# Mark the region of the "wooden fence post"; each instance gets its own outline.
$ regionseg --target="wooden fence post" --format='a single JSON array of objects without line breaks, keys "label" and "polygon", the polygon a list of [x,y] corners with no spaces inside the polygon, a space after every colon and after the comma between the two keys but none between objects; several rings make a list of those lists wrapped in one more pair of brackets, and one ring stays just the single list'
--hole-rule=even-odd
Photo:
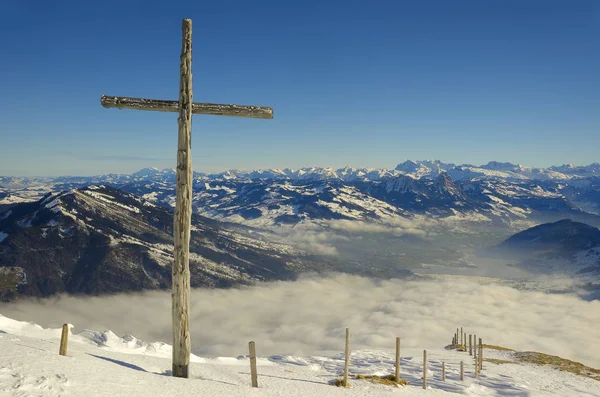
[{"label": "wooden fence post", "polygon": [[479,360],[480,370],[484,369],[483,368],[483,347],[482,338],[479,338],[479,349],[480,347]]},{"label": "wooden fence post", "polygon": [[255,342],[250,340],[249,345],[250,364],[251,370],[251,377],[252,387],[258,387],[257,375],[256,358]]},{"label": "wooden fence post", "polygon": [[472,348],[472,334],[469,334],[469,353],[471,357],[473,355]]},{"label": "wooden fence post", "polygon": [[345,354],[345,359],[344,372],[343,381],[344,387],[348,387],[348,374],[350,355],[350,351],[349,332],[349,328],[346,328],[346,333]]},{"label": "wooden fence post", "polygon": [[423,350],[423,389],[426,389],[427,387],[427,354],[426,350]]},{"label": "wooden fence post", "polygon": [[396,339],[396,344],[395,371],[395,381],[398,382],[400,381],[400,355],[401,357],[400,350],[400,339],[398,336]]},{"label": "wooden fence post", "polygon": [[462,360],[460,363],[460,379],[461,381],[464,380],[464,363]]},{"label": "wooden fence post", "polygon": [[445,381],[446,379],[445,362],[442,362],[442,381]]},{"label": "wooden fence post", "polygon": [[463,345],[463,329],[461,326],[460,331],[460,339],[461,343],[459,344]]},{"label": "wooden fence post", "polygon": [[475,345],[474,354],[475,371],[474,374],[475,378],[478,378],[478,371],[479,365],[477,356],[478,356],[477,348]]},{"label": "wooden fence post", "polygon": [[66,356],[67,352],[68,337],[69,329],[68,324],[64,324],[62,328],[61,340],[59,350],[59,355]]}]

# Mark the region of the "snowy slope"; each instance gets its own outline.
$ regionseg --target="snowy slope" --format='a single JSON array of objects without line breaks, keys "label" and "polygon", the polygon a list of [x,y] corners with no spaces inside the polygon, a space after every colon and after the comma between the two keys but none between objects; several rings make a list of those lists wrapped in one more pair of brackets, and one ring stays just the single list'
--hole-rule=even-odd
[{"label": "snowy slope", "polygon": [[[102,332],[86,331],[70,336],[67,357],[57,355],[60,336],[60,329],[46,329],[31,323],[15,321],[0,315],[0,395],[9,397],[34,396],[45,397],[69,395],[74,396],[162,396],[306,396],[387,396],[391,393],[400,393],[404,396],[448,396],[455,395],[478,396],[600,396],[600,381],[547,367],[521,363],[494,364],[487,361],[478,380],[473,377],[473,363],[468,354],[441,348],[428,351],[428,389],[422,390],[422,349],[402,349],[401,378],[408,380],[408,386],[394,387],[350,378],[351,387],[347,389],[338,388],[328,383],[340,376],[344,363],[342,353],[332,357],[309,357],[273,356],[258,359],[259,389],[250,388],[249,361],[245,353],[245,341],[240,341],[240,357],[223,357],[210,359],[192,356],[191,379],[178,379],[170,376],[170,346],[163,343],[147,343],[132,336],[118,337],[109,331]],[[349,374],[386,375],[393,373],[394,367],[393,351],[364,350],[352,352]],[[510,361],[515,360],[512,353],[486,349],[483,357]],[[465,361],[465,381],[459,379],[459,361]],[[445,382],[441,379],[441,361],[446,363],[447,378]],[[260,342],[257,347],[260,357]]]},{"label": "snowy slope", "polygon": [[[547,221],[561,218],[556,214],[587,217],[600,215],[600,166],[596,163],[581,167],[562,166],[543,169],[492,161],[483,165],[455,165],[433,160],[401,162],[395,169],[306,167],[301,169],[233,170],[212,174],[194,173],[194,208],[196,213],[218,219],[254,226],[292,225],[324,220],[340,219],[376,222],[415,215],[428,215],[443,217],[458,215],[471,221],[510,223],[524,220]],[[171,169],[145,168],[132,174],[111,174],[87,177],[25,178],[0,177],[0,209],[19,201],[41,197],[49,191],[64,191],[95,184],[109,185],[143,197],[158,205],[175,206],[175,172]]]},{"label": "snowy slope", "polygon": [[[0,212],[0,299],[12,299],[19,295],[47,296],[64,291],[89,294],[146,289],[169,288],[171,280],[173,214],[167,209],[122,191],[104,186],[90,186],[86,188],[48,195],[38,202],[18,204],[5,212]],[[271,241],[257,231],[235,225],[230,225],[193,215],[190,251],[191,285],[209,287],[228,287],[239,284],[251,284],[258,280],[293,278],[303,267],[312,263],[312,268],[325,268],[324,261],[315,262],[290,245]]]}]

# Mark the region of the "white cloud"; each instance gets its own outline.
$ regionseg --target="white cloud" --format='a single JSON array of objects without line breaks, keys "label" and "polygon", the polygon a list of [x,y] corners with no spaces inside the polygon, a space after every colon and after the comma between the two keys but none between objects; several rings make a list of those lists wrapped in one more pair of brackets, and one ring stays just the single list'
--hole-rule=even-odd
[{"label": "white cloud", "polygon": [[324,231],[317,227],[305,228],[297,229],[282,228],[274,229],[276,237],[282,239],[287,243],[291,244],[302,250],[312,253],[323,255],[336,256],[338,255],[338,250],[333,244],[338,241],[345,241],[349,238],[326,231]]},{"label": "white cloud", "polygon": [[[587,302],[571,295],[523,291],[507,286],[476,282],[467,278],[457,278],[426,281],[378,280],[346,275],[334,275],[324,278],[306,277],[296,282],[275,282],[244,289],[196,290],[192,292],[191,322],[192,348],[195,353],[208,356],[245,354],[248,340],[255,340],[261,355],[284,354],[302,355],[331,354],[343,351],[344,327],[352,328],[352,349],[371,348],[393,350],[395,336],[400,336],[404,347],[437,348],[448,343],[455,329],[462,326],[467,333],[475,333],[486,342],[522,350],[533,350],[557,355],[600,368],[600,341],[597,336],[597,327],[600,322],[600,301]],[[146,340],[171,342],[170,292],[154,292],[138,294],[123,294],[105,297],[79,298],[64,296],[59,299],[20,302],[0,305],[0,313],[11,318],[37,322],[44,326],[58,327],[65,322],[74,323],[76,330],[86,328],[98,330],[110,329],[119,334],[131,334]]]},{"label": "white cloud", "polygon": [[417,228],[418,224],[403,223],[403,226],[398,226],[396,223],[391,225],[389,224],[347,220],[335,220],[327,222],[331,230],[353,233],[379,233],[390,234],[398,236],[409,235],[413,235],[423,237],[427,235],[427,231]]}]

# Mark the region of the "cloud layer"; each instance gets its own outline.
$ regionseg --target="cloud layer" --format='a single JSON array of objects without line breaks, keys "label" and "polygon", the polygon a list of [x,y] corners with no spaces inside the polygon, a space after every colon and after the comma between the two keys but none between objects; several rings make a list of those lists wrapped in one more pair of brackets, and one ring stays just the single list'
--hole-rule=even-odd
[{"label": "cloud layer", "polygon": [[[210,356],[234,356],[246,353],[248,340],[256,340],[260,355],[302,355],[333,354],[343,351],[345,326],[352,328],[352,349],[371,348],[393,350],[395,336],[400,336],[404,347],[439,348],[449,343],[455,328],[463,326],[466,333],[475,333],[486,342],[522,350],[535,350],[576,360],[600,368],[600,343],[596,329],[600,321],[600,301],[587,302],[571,295],[557,295],[518,290],[509,286],[486,283],[463,277],[420,281],[391,280],[383,281],[348,275],[333,275],[326,278],[306,277],[298,281],[268,283],[249,288],[222,290],[196,290],[192,292],[191,324],[192,348],[196,354]],[[20,302],[0,305],[0,313],[11,318],[36,322],[44,326],[58,327],[65,322],[74,323],[76,331],[86,328],[102,331],[109,328],[119,335],[131,334],[149,341],[161,340],[167,342],[171,341],[170,292],[153,292],[105,297],[84,298],[64,296],[58,299]]]}]

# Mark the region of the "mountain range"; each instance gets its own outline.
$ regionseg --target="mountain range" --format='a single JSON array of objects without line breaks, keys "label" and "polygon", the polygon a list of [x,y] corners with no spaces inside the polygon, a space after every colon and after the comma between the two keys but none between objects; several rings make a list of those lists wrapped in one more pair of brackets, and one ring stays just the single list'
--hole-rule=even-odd
[{"label": "mountain range", "polygon": [[[128,193],[106,186],[90,186],[81,189],[46,195],[38,201],[16,204],[0,214],[0,299],[7,300],[20,295],[47,296],[61,292],[91,294],[169,288],[171,284],[172,236],[173,215],[170,209],[159,206]],[[333,260],[315,257],[289,245],[267,238],[257,231],[247,227],[220,222],[193,215],[190,250],[191,286],[196,287],[227,287],[252,284],[257,281],[294,279],[298,272],[314,270],[327,271]]]},{"label": "mountain range", "polygon": [[[585,195],[591,205],[599,191],[598,176],[579,176],[566,180],[509,180],[498,177],[480,177],[455,180],[444,170],[434,176],[387,175],[379,179],[348,182],[327,177],[311,180],[259,178],[237,176],[196,176],[193,197],[194,208],[191,253],[192,287],[226,287],[251,284],[257,281],[294,279],[299,273],[337,271],[380,277],[401,277],[440,266],[453,270],[471,266],[468,252],[499,242],[516,231],[523,231],[499,246],[495,253],[518,253],[517,266],[542,272],[568,268],[570,273],[598,274],[600,250],[596,228],[590,225],[598,222],[598,215],[579,205]],[[4,195],[0,212],[0,299],[8,300],[20,295],[46,296],[62,292],[91,294],[169,288],[172,257],[172,210],[175,195],[174,176],[171,170],[145,169],[127,176],[32,178],[2,178]],[[548,248],[532,245],[530,241],[543,241],[549,235]],[[572,242],[581,240],[585,246],[564,245],[560,239]],[[495,168],[510,168],[505,164],[495,164]],[[550,226],[536,224],[558,221]],[[517,249],[517,242],[523,242],[523,249]]]},{"label": "mountain range", "polygon": [[[600,211],[600,163],[595,163],[581,167],[567,165],[545,168],[531,168],[493,161],[481,166],[447,164],[435,161],[403,162],[393,169],[343,168],[339,169],[311,167],[297,170],[283,169],[244,171],[232,170],[216,174],[195,173],[193,204],[196,213],[211,218],[260,227],[303,224],[340,219],[373,222],[394,222],[416,216],[454,219],[458,217],[468,221],[504,223],[530,219],[539,223],[569,217],[597,224]],[[156,204],[173,207],[175,195],[175,172],[171,169],[145,168],[130,175],[114,174],[86,177],[60,177],[32,178],[0,177],[0,209],[21,201],[38,199],[49,191],[55,192],[79,188],[94,184],[110,185],[142,197]]]}]

